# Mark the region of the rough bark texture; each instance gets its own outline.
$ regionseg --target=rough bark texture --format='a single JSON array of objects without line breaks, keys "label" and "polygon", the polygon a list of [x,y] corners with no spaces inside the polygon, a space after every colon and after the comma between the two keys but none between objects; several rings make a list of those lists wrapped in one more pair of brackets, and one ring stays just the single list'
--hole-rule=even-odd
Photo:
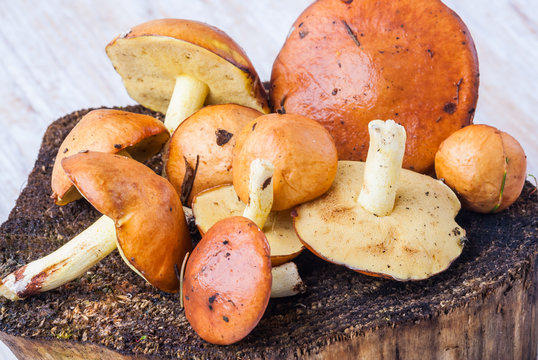
[{"label": "rough bark texture", "polygon": [[[116,251],[81,278],[56,290],[19,302],[0,301],[0,338],[22,359],[57,359],[62,357],[92,359],[118,359],[119,353],[130,359],[161,357],[216,358],[412,358],[419,354],[421,358],[498,358],[535,359],[538,340],[536,311],[537,297],[538,214],[537,196],[528,182],[519,200],[507,210],[495,215],[484,215],[462,212],[456,220],[467,230],[469,241],[460,258],[445,272],[425,281],[404,283],[365,276],[323,261],[306,252],[297,259],[299,269],[308,287],[306,294],[290,298],[272,299],[262,320],[250,335],[239,343],[226,347],[211,345],[200,340],[187,323],[177,295],[162,293],[152,288],[125,266]],[[0,275],[4,275],[22,265],[55,249],[100,216],[83,200],[59,208],[50,199],[50,174],[57,149],[64,137],[86,111],[80,111],[58,120],[47,129],[35,167],[7,222],[0,227]],[[156,156],[149,164],[160,173],[161,162]],[[139,107],[129,107],[131,111],[151,113]]]}]

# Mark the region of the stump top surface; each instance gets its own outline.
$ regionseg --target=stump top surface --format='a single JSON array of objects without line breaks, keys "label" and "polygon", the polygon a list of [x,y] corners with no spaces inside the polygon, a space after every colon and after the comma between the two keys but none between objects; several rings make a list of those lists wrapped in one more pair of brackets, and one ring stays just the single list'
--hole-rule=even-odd
[{"label": "stump top surface", "polygon": [[[208,344],[199,338],[190,327],[179,304],[178,295],[164,293],[152,288],[129,269],[116,251],[79,279],[58,289],[18,302],[0,301],[0,332],[37,339],[64,339],[71,342],[90,342],[127,354],[148,354],[166,357],[236,358],[241,357],[282,358],[316,353],[328,344],[353,338],[367,331],[431,318],[486,296],[494,290],[527,273],[538,254],[537,196],[533,186],[527,183],[519,200],[507,210],[495,215],[485,215],[462,211],[455,220],[467,231],[468,242],[461,255],[448,270],[427,280],[415,282],[400,282],[366,276],[324,261],[305,251],[297,260],[300,272],[308,288],[305,294],[289,298],[271,300],[264,316],[252,333],[239,343],[225,347]],[[63,207],[55,206],[50,198],[50,177],[57,150],[67,133],[88,110],[80,110],[56,121],[47,129],[35,166],[8,219],[0,228],[0,275],[4,275],[29,262],[53,251],[89,225],[101,215],[83,199]],[[158,116],[154,113],[137,106],[122,109]],[[148,164],[160,174],[161,161],[156,157]]]}]

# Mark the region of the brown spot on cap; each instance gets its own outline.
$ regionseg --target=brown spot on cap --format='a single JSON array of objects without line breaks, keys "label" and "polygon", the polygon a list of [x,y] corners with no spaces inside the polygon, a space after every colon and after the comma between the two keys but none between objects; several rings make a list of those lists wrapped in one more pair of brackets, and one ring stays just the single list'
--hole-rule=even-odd
[{"label": "brown spot on cap", "polygon": [[455,113],[456,109],[456,104],[452,102],[449,102],[445,104],[443,108],[443,111],[449,114],[451,114]]},{"label": "brown spot on cap", "polygon": [[229,132],[224,129],[218,129],[215,131],[216,137],[216,142],[218,146],[222,146],[229,142],[230,140],[233,136],[233,134]]}]

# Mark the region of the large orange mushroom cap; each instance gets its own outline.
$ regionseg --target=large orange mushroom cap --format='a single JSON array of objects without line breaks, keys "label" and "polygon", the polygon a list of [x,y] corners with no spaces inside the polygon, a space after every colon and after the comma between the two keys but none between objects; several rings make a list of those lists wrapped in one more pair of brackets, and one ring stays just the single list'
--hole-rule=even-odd
[{"label": "large orange mushroom cap", "polygon": [[453,132],[472,122],[478,95],[479,76],[477,55],[470,33],[460,18],[439,0],[359,1],[319,0],[306,9],[295,22],[288,38],[274,63],[271,78],[270,99],[274,108],[310,117],[318,121],[329,130],[336,143],[340,160],[365,161],[368,149],[367,123],[373,119],[393,119],[405,127],[407,134],[407,141],[403,167],[420,172],[432,172],[435,154],[440,143]]},{"label": "large orange mushroom cap", "polygon": [[60,147],[53,168],[51,182],[53,193],[52,197],[58,205],[64,205],[80,197],[73,185],[62,169],[61,163],[63,159],[83,151],[90,151],[116,153],[125,150],[136,160],[143,161],[155,154],[161,149],[170,136],[162,122],[150,116],[118,110],[104,109],[98,109],[90,112],[83,117],[65,138]]},{"label": "large orange mushroom cap", "polygon": [[170,183],[142,164],[128,158],[112,154],[94,152],[78,153],[63,160],[62,165],[65,172],[82,195],[99,211],[112,219],[115,223],[119,250],[127,264],[154,286],[166,292],[176,292],[179,288],[179,282],[176,275],[176,267],[180,268],[184,257],[192,246],[182,207],[177,193]]},{"label": "large orange mushroom cap", "polygon": [[272,281],[270,251],[265,235],[251,220],[243,217],[231,217],[220,221],[210,228],[190,256],[186,267],[183,288],[185,314],[192,327],[204,340],[216,344],[225,345],[234,343],[246,337],[260,320],[267,306],[270,297]]}]

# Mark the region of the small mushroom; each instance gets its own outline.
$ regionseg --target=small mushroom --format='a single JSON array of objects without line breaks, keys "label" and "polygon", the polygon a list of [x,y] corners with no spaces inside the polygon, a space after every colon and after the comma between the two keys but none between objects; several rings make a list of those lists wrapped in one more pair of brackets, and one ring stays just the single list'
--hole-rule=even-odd
[{"label": "small mushroom", "polygon": [[192,246],[179,197],[170,183],[145,166],[131,159],[118,155],[95,152],[78,153],[63,160],[62,165],[66,173],[81,194],[98,210],[105,215],[80,234],[51,254],[26,265],[5,277],[0,284],[0,295],[12,300],[18,300],[40,292],[48,291],[79,277],[117,247],[122,257],[130,268],[160,290],[173,293],[179,289],[179,284],[174,267],[180,267],[185,254]]},{"label": "small mushroom", "polygon": [[340,160],[336,178],[330,190],[318,199],[297,207],[294,223],[297,234],[306,247],[322,258],[334,263],[343,265],[360,272],[401,280],[418,280],[427,278],[446,269],[461,253],[466,239],[464,230],[453,220],[461,206],[455,194],[441,181],[401,168],[405,139],[405,130],[390,119],[386,122],[376,120],[369,123],[370,146],[366,163]]},{"label": "small mushroom", "polygon": [[455,132],[442,143],[435,157],[435,166],[437,177],[444,180],[447,185],[454,190],[460,199],[464,208],[477,212],[486,213],[495,213],[503,210],[515,202],[521,193],[526,179],[526,157],[523,149],[517,140],[510,135],[493,127],[481,124],[468,126]]},{"label": "small mushroom", "polygon": [[256,159],[267,159],[276,167],[273,178],[274,199],[272,210],[276,211],[289,209],[304,202],[314,199],[328,190],[334,179],[337,167],[337,152],[331,135],[317,122],[303,116],[288,114],[269,114],[258,118],[244,128],[238,136],[234,150],[233,165],[233,183],[236,191],[241,200],[245,203],[249,203],[249,175],[251,163]]},{"label": "small mushroom", "polygon": [[117,153],[131,157],[139,161],[144,161],[158,152],[168,140],[170,136],[162,122],[150,116],[117,110],[105,109],[99,109],[90,112],[84,116],[70,132],[60,146],[54,165],[51,178],[52,196],[57,205],[64,205],[81,197],[76,189],[61,167],[61,163],[63,159],[83,151],[91,151],[113,153]]},{"label": "small mushroom", "polygon": [[272,278],[269,245],[264,234],[255,223],[245,217],[232,217],[220,221],[211,227],[194,250],[187,263],[183,285],[183,298],[186,318],[198,335],[208,342],[221,345],[227,345],[239,341],[249,334],[261,318],[267,306],[270,297]]},{"label": "small mushroom", "polygon": [[174,133],[169,143],[168,156],[166,164],[166,176],[180,194],[184,205],[190,206],[195,195],[203,190],[220,185],[232,183],[232,152],[237,135],[245,125],[263,114],[256,110],[236,104],[225,104],[204,107],[189,117]]},{"label": "small mushroom", "polygon": [[233,103],[253,108],[263,112],[268,112],[266,95],[258,76],[246,54],[230,37],[217,28],[195,21],[175,19],[162,19],[146,22],[133,28],[125,34],[117,37],[107,45],[106,51],[113,65],[122,78],[127,91],[132,98],[147,108],[166,114],[165,125],[172,134],[182,121],[206,104],[218,104]]}]

